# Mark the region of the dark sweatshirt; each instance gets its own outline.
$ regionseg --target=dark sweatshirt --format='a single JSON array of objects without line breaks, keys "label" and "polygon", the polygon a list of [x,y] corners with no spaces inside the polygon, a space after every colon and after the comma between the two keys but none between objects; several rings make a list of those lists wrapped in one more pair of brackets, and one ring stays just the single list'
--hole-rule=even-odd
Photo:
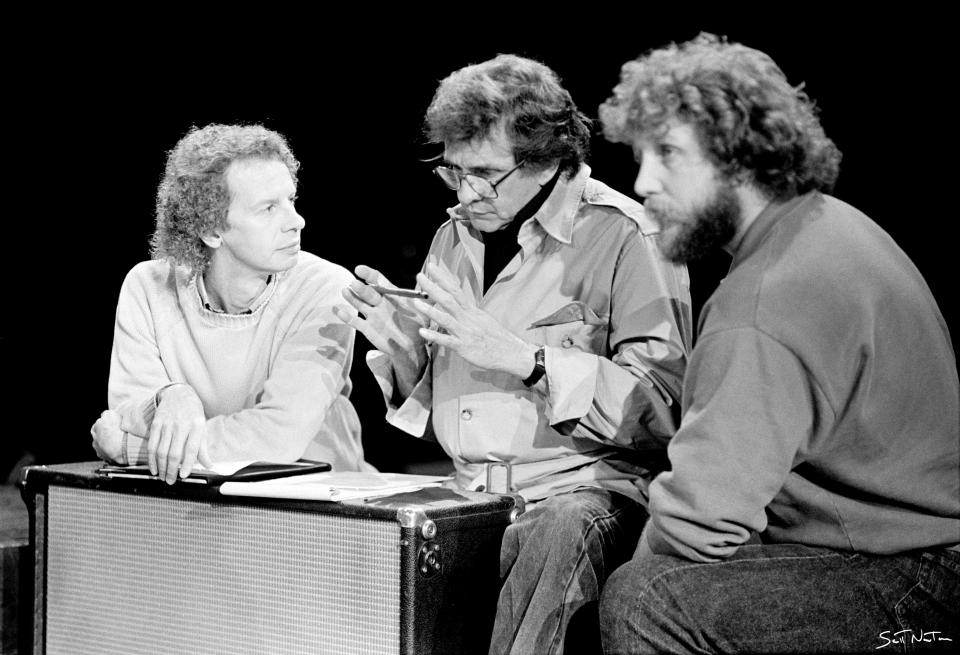
[{"label": "dark sweatshirt", "polygon": [[924,547],[960,544],[960,393],[955,355],[943,317],[919,271],[885,231],[858,210],[830,196],[812,193],[766,207],[736,246],[730,272],[703,309],[698,339],[685,376],[681,427],[667,448],[673,471],[662,474],[650,485],[651,520],[641,547],[703,561],[727,558],[756,530],[768,542],[790,542],[868,553],[894,553]]}]

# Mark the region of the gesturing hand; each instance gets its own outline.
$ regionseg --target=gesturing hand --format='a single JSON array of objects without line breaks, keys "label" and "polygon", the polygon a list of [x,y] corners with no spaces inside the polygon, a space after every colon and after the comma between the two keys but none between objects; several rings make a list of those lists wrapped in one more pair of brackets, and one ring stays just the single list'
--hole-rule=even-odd
[{"label": "gesturing hand", "polygon": [[417,299],[414,306],[423,315],[436,323],[444,332],[421,327],[419,333],[425,340],[451,349],[473,365],[481,368],[504,371],[525,378],[533,371],[537,345],[527,343],[505,328],[487,312],[477,307],[475,300],[463,290],[454,276],[436,264],[429,263],[417,279],[421,287],[436,304],[432,305]]},{"label": "gesturing hand", "polygon": [[187,477],[198,459],[206,467],[212,466],[207,450],[206,435],[206,421],[201,401],[189,385],[177,384],[163,390],[149,431],[148,452],[148,463],[151,473],[160,477],[170,484],[174,483],[179,472],[180,477]]},{"label": "gesturing hand", "polygon": [[334,307],[333,311],[338,318],[364,335],[374,347],[388,355],[391,360],[402,395],[407,397],[420,376],[426,361],[426,348],[418,330],[425,322],[413,309],[411,299],[389,295],[382,295],[369,285],[375,284],[383,287],[394,288],[390,281],[376,270],[364,265],[356,266],[355,273],[359,279],[343,291],[343,297],[355,311],[354,313],[343,307]]}]

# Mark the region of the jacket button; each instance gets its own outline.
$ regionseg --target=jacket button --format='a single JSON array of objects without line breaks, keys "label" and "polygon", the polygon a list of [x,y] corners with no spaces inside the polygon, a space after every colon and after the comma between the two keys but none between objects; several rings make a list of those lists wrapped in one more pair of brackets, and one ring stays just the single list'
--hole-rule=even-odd
[{"label": "jacket button", "polygon": [[574,344],[573,339],[568,335],[563,338],[563,339],[561,343],[562,347],[567,348],[571,348]]},{"label": "jacket button", "polygon": [[472,416],[472,412],[469,410],[463,410],[461,413],[461,417],[464,421],[468,421],[471,420]]}]

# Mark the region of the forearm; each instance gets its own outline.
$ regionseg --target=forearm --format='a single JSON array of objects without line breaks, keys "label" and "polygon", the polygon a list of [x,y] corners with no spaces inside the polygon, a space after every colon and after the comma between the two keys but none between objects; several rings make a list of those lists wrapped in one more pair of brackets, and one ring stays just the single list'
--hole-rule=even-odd
[{"label": "forearm", "polygon": [[[690,340],[689,292],[685,270],[663,263],[653,238],[629,238],[622,246],[611,286],[609,317],[602,319],[585,311],[585,324],[597,325],[604,321],[607,343],[595,344],[586,352],[578,353],[573,349],[553,349],[553,359],[571,372],[565,375],[558,364],[555,373],[548,364],[548,375],[556,391],[551,393],[552,421],[577,420],[576,435],[637,449],[662,451],[679,424],[680,400]],[[574,360],[589,357],[588,352],[594,353],[595,362],[592,367]]]},{"label": "forearm", "polygon": [[125,392],[111,385],[110,392],[111,402],[117,402],[120,398],[124,399],[116,404],[109,407],[120,415],[122,429],[133,437],[145,439],[149,436],[149,431],[158,405],[164,393],[175,386],[182,385],[190,387],[186,383],[168,381],[155,388],[130,390]]},{"label": "forearm", "polygon": [[310,442],[320,430],[322,422],[290,420],[287,416],[289,409],[277,409],[253,408],[230,414],[211,417],[206,423],[209,454],[212,460],[217,462],[226,461],[262,460],[286,462],[298,460],[302,456]]},{"label": "forearm", "polygon": [[366,363],[380,388],[386,411],[386,419],[388,423],[409,434],[419,437],[429,436],[430,428],[430,419],[432,408],[432,358],[428,359],[426,365],[410,391],[405,394],[398,388],[392,360],[385,354],[375,349],[366,353]]},{"label": "forearm", "polygon": [[756,330],[745,328],[703,338],[691,363],[683,424],[667,448],[672,470],[659,475],[649,486],[650,527],[647,542],[654,552],[677,554],[692,560],[709,561],[729,557],[756,532],[763,532],[767,524],[766,508],[781,489],[808,441],[815,438],[815,431],[829,430],[834,416],[816,381],[810,378],[808,370],[788,349]]},{"label": "forearm", "polygon": [[[567,402],[554,398],[551,404],[554,411],[554,419],[578,419],[574,434],[641,450],[662,450],[673,435],[679,422],[680,404],[679,400],[685,356],[681,349],[668,343],[626,344],[612,360],[596,355],[595,374],[581,381],[582,390],[569,392]],[[638,356],[640,350],[657,352],[652,356]],[[561,377],[558,373],[550,378],[554,381]]]},{"label": "forearm", "polygon": [[[250,408],[228,414],[211,417],[206,420],[206,435],[210,456],[215,461],[267,460],[274,461],[292,461],[299,459],[320,430],[335,397],[333,394],[317,394],[314,402],[307,403],[302,407],[297,407],[297,402],[289,402],[281,406],[262,403]],[[124,450],[128,464],[146,463],[149,428],[153,413],[141,410],[145,421],[146,433],[141,435],[128,431],[124,431]],[[148,407],[153,400],[143,403]]]}]

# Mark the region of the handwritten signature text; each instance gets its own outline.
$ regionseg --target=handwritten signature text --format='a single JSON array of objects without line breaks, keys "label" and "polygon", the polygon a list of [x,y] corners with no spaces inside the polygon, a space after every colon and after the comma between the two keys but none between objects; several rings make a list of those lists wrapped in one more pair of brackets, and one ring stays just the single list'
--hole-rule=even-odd
[{"label": "handwritten signature text", "polygon": [[901,645],[919,643],[927,643],[945,641],[954,641],[950,638],[942,635],[942,631],[930,631],[922,630],[918,632],[909,629],[893,632],[889,631],[884,631],[879,634],[879,638],[885,642],[880,645],[875,647],[875,649],[881,649],[891,645],[899,644]]}]

